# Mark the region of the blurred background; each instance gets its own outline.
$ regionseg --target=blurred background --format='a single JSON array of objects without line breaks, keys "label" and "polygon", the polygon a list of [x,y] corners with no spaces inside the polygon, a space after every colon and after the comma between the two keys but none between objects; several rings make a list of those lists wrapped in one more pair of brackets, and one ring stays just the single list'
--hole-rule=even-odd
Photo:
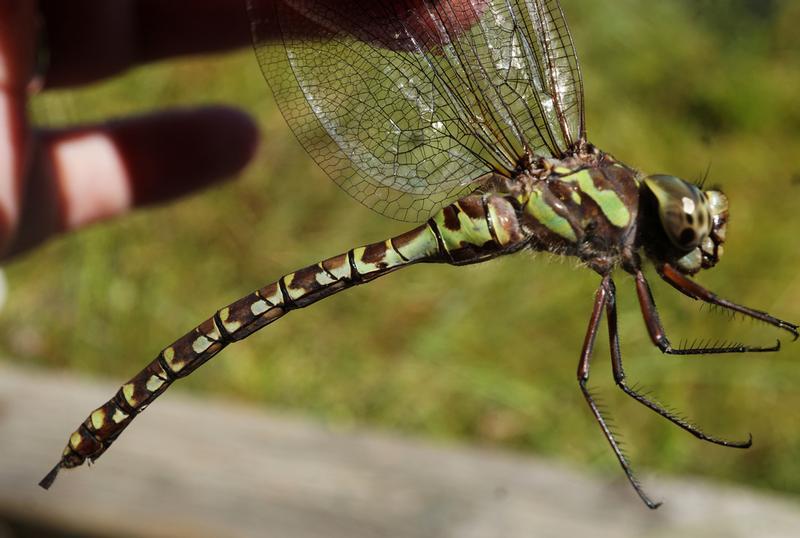
[{"label": "blurred background", "polygon": [[[298,312],[231,348],[171,390],[308,417],[339,430],[370,428],[440,443],[488,447],[551,458],[559,464],[614,480],[622,476],[574,381],[577,361],[598,278],[572,261],[522,254],[474,267],[416,266]],[[56,240],[5,267],[9,293],[0,318],[0,361],[122,383],[152,359],[160,349],[220,307],[288,272],[347,249],[404,231],[409,225],[383,218],[353,201],[322,173],[294,139],[273,102],[252,51],[149,65],[102,84],[75,91],[42,94],[32,105],[35,118],[50,125],[95,121],[167,107],[214,103],[234,104],[256,116],[264,136],[258,158],[240,179],[168,206],[151,209]],[[723,296],[794,322],[800,320],[800,211],[800,41],[797,28],[800,4],[789,0],[674,1],[670,2],[562,0],[583,68],[590,141],[642,171],[699,179],[710,169],[708,184],[721,186],[731,201],[729,237],[720,266],[697,279]],[[630,278],[618,275],[621,336],[627,376],[713,434],[739,439],[752,432],[754,447],[742,452],[702,443],[624,396],[612,383],[604,330],[597,344],[592,378],[639,472],[696,477],[783,494],[800,495],[800,344],[787,342],[777,354],[684,358],[663,356],[649,343]],[[652,279],[663,321],[673,342],[705,337],[767,345],[783,335],[768,327],[706,310]],[[86,414],[57,427],[67,436]],[[189,411],[181,420],[203,422]]]}]

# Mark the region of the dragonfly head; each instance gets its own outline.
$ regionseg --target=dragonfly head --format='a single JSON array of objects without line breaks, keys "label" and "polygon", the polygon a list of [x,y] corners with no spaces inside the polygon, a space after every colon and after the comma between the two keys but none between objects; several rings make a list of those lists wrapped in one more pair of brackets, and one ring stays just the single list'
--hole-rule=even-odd
[{"label": "dragonfly head", "polygon": [[722,256],[728,218],[728,200],[722,192],[715,190],[704,191],[695,185],[673,176],[653,175],[645,178],[642,183],[642,202],[647,205],[644,213],[651,216],[646,224],[648,236],[645,243],[649,256],[657,261],[666,262],[686,274],[696,274],[699,270],[713,267]]}]

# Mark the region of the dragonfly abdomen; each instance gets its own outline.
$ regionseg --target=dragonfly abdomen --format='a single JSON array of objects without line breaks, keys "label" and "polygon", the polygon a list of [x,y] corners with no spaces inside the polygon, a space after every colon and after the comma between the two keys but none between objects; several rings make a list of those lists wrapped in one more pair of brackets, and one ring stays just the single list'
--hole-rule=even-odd
[{"label": "dragonfly abdomen", "polygon": [[457,265],[481,262],[496,256],[512,252],[527,244],[528,236],[522,229],[518,212],[512,197],[498,194],[475,194],[463,198],[444,208],[430,219],[428,224],[437,235],[446,262]]},{"label": "dragonfly abdomen", "polygon": [[304,307],[345,289],[366,282],[413,263],[448,263],[456,265],[479,262],[524,246],[527,240],[520,227],[516,211],[511,201],[498,194],[469,195],[440,211],[425,224],[392,238],[357,248],[288,274],[223,308],[160,352],[154,360],[119,389],[113,398],[92,412],[70,437],[59,462],[40,484],[44,487],[50,487],[60,468],[72,468],[100,457],[133,419],[177,379],[188,375],[215,355],[230,343],[243,339],[292,310]]}]

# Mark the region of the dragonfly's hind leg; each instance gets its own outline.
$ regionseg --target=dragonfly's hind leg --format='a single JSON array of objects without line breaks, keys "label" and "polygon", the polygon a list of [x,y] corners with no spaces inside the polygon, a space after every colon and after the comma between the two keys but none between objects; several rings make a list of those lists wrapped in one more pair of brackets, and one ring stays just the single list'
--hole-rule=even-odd
[{"label": "dragonfly's hind leg", "polygon": [[583,346],[577,372],[578,381],[582,392],[595,418],[618,460],[629,481],[642,500],[649,508],[654,509],[659,507],[661,503],[652,501],[642,488],[620,446],[599,409],[587,385],[589,378],[590,361],[597,333],[602,317],[603,310],[611,297],[613,301],[614,287],[610,276],[605,276],[601,285],[596,292],[594,304]]},{"label": "dragonfly's hind leg", "polygon": [[[617,320],[615,289],[613,281],[608,280],[608,296],[606,300],[607,319],[609,334],[609,340],[614,380],[621,390],[634,399],[699,439],[723,446],[738,448],[749,448],[753,441],[750,435],[746,441],[731,441],[710,436],[689,421],[637,391],[627,385],[622,362]],[[640,271],[637,275],[637,290],[641,290],[638,283],[643,282],[644,288],[651,300],[648,304],[652,307],[649,313],[644,315],[649,329],[654,319],[657,327],[660,327],[656,310],[643,276]],[[732,352],[725,347],[721,353]],[[642,306],[643,311],[647,308],[643,301]],[[701,352],[709,353],[714,352],[706,350]],[[639,293],[640,302],[643,294]],[[660,334],[663,334],[663,330],[659,330]]]}]

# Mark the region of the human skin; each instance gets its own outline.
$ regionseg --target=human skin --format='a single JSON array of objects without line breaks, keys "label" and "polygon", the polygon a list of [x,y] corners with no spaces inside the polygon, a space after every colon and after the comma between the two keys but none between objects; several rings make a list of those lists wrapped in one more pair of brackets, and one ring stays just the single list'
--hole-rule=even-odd
[{"label": "human skin", "polygon": [[[235,175],[248,164],[257,146],[258,134],[253,119],[230,106],[177,109],[54,130],[33,128],[26,115],[26,103],[33,93],[41,89],[75,87],[105,79],[136,65],[176,56],[217,52],[246,46],[251,38],[243,0],[4,0],[0,0],[0,259],[8,259],[33,248],[53,236],[126,213],[136,207],[167,201]],[[393,46],[381,16],[400,17],[419,41],[436,46],[437,34],[426,10],[439,3],[455,9],[462,4],[473,6],[454,18],[454,25],[471,25],[476,0],[440,0],[393,0],[378,5],[368,0],[261,0],[263,6],[273,1],[285,2],[300,13],[298,27],[290,29],[294,34],[312,37],[327,30],[312,20],[317,5],[333,4],[341,18],[341,28],[363,39],[375,41],[379,46]],[[41,42],[46,42],[49,55],[45,73],[38,73],[37,54]]]},{"label": "human skin", "polygon": [[210,53],[244,46],[249,40],[246,17],[242,4],[228,0],[175,0],[168,2],[153,0],[69,0],[0,0],[0,251],[5,259],[26,251],[54,235],[107,219],[144,205],[163,202],[237,174],[251,160],[259,137],[253,120],[233,107],[221,106],[161,111],[143,116],[117,119],[103,123],[53,130],[33,128],[26,115],[26,104],[37,82],[35,57],[40,38],[46,32],[50,59],[43,82],[45,89],[72,87],[95,82],[142,63],[179,55]]}]

